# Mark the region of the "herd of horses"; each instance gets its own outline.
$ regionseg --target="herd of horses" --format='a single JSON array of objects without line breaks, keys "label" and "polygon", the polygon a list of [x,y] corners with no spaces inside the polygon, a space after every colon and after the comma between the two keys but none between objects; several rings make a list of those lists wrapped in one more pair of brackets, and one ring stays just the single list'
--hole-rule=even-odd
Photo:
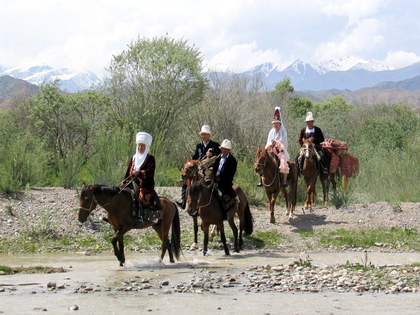
[{"label": "herd of horses", "polygon": [[[115,231],[111,241],[116,256],[121,266],[125,264],[124,243],[124,234],[133,229],[141,229],[152,227],[159,236],[161,242],[161,261],[164,257],[167,250],[168,251],[170,262],[175,262],[174,257],[178,260],[181,252],[180,238],[181,232],[178,208],[174,202],[164,197],[159,197],[161,208],[159,220],[155,223],[147,220],[140,224],[132,214],[132,196],[129,189],[102,185],[83,185],[80,196],[80,205],[77,218],[81,222],[85,222],[94,209],[99,206],[106,210],[108,215],[107,220]],[[300,168],[295,162],[289,161],[290,171],[287,180],[287,186],[282,185],[278,166],[274,155],[265,148],[258,147],[255,158],[254,169],[261,176],[270,207],[270,222],[275,224],[274,208],[277,197],[281,192],[286,204],[286,215],[291,219],[296,206],[298,175],[303,175],[306,185],[306,195],[305,208],[311,211],[314,206],[315,192],[315,186],[318,176],[322,182],[325,204],[328,200],[329,183],[333,183],[334,192],[336,190],[335,174],[323,174],[316,159],[316,153],[313,142],[309,139],[304,141],[300,154]],[[215,225],[219,232],[226,256],[230,254],[226,241],[224,229],[224,222],[226,215],[218,196],[218,191],[214,183],[203,178],[199,170],[200,161],[188,159],[183,168],[181,175],[187,186],[187,200],[186,211],[193,217],[194,231],[194,243],[197,243],[198,227],[198,217],[200,217],[204,238],[203,255],[207,253],[209,239],[210,225]],[[234,244],[234,251],[239,252],[243,244],[242,234],[250,235],[253,231],[253,219],[245,193],[239,186],[235,185],[233,187],[238,197],[238,204],[227,213],[227,220],[233,232]],[[235,223],[236,216],[239,220],[239,230]],[[171,229],[171,239],[168,238]]]}]

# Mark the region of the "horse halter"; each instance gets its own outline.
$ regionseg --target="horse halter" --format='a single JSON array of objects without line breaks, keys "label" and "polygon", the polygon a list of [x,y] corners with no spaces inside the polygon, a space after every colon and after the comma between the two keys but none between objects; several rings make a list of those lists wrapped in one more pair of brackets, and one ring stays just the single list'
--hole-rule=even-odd
[{"label": "horse halter", "polygon": [[262,175],[262,171],[264,167],[265,167],[267,162],[268,156],[267,151],[264,157],[264,161],[265,162],[261,163],[260,162],[263,157],[260,156],[257,163],[256,161],[254,164],[255,169],[259,171],[257,172],[261,175]]}]

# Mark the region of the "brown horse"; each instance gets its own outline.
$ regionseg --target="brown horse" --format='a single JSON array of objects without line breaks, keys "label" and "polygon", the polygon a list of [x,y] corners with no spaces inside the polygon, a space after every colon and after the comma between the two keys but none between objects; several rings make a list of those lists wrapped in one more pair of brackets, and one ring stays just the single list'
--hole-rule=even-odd
[{"label": "brown horse", "polygon": [[[187,161],[184,165],[181,174],[182,179],[186,182],[187,189],[188,188],[192,185],[192,183],[199,180],[199,160],[187,160]],[[194,242],[192,246],[190,247],[195,248],[196,248],[198,241],[198,214],[192,216],[193,220],[194,238]]]},{"label": "brown horse", "polygon": [[[206,255],[208,246],[209,236],[209,227],[211,223],[218,227],[226,255],[230,255],[226,242],[223,220],[224,218],[224,211],[218,198],[216,189],[214,184],[210,184],[209,186],[201,181],[198,181],[193,183],[187,190],[187,212],[191,215],[197,212],[201,219],[202,223],[202,227],[204,234],[204,241],[203,254]],[[232,230],[234,238],[234,246],[235,252],[239,252],[243,244],[242,234],[243,230],[247,236],[253,233],[253,219],[245,194],[239,186],[233,185],[234,190],[237,194],[239,201],[238,206],[228,212],[228,222]],[[235,214],[238,215],[240,223],[239,236],[239,242],[238,239],[238,231],[234,219]]]},{"label": "brown horse", "polygon": [[[187,188],[191,186],[195,182],[201,180],[205,176],[203,171],[200,171],[199,166],[205,164],[209,165],[211,163],[210,159],[205,159],[204,162],[197,160],[187,160],[183,167],[181,174],[182,179],[186,181]],[[246,206],[249,210],[249,204],[245,194],[239,186],[233,184],[233,187],[236,193],[241,196],[241,205],[245,205],[243,207],[239,207],[238,211],[238,215],[240,222],[240,239],[240,245],[242,245],[242,234],[245,228],[246,223],[241,219],[245,217]],[[190,248],[197,248],[198,240],[198,213],[193,215],[194,241]],[[209,236],[210,242],[218,232],[216,230],[217,226],[213,228]],[[248,213],[253,221],[251,212]],[[251,232],[248,234],[251,234],[253,228],[251,225]]]},{"label": "brown horse", "polygon": [[281,186],[280,172],[278,168],[277,163],[272,155],[263,147],[258,147],[256,153],[254,166],[257,173],[262,176],[262,183],[265,188],[265,191],[269,201],[270,209],[270,223],[275,223],[274,209],[276,200],[281,191],[286,204],[286,214],[290,220],[292,217],[296,204],[297,189],[298,173],[298,169],[295,163],[289,160],[289,175],[287,179],[287,183],[289,187],[289,193],[286,188]]},{"label": "brown horse", "polygon": [[[179,261],[180,249],[180,221],[177,207],[173,202],[164,197],[160,197],[161,211],[158,223],[154,223],[149,221],[145,221],[138,226],[136,218],[132,216],[132,198],[129,189],[122,189],[118,187],[111,187],[103,185],[93,185],[89,186],[83,185],[80,197],[80,208],[78,214],[78,218],[80,222],[85,222],[90,213],[99,205],[107,211],[108,215],[108,221],[112,226],[115,234],[111,241],[114,249],[114,253],[122,267],[125,261],[124,248],[124,242],[123,240],[124,234],[132,229],[143,229],[151,226],[158,234],[162,242],[161,249],[161,259],[163,259],[167,249],[169,253],[170,262],[174,263],[174,259],[173,254]],[[172,225],[172,234],[171,241],[169,241],[169,230]]]},{"label": "brown horse", "polygon": [[313,141],[313,137],[308,139],[303,139],[303,143],[300,152],[299,159],[301,167],[301,173],[303,176],[306,184],[306,188],[305,195],[306,193],[305,209],[309,209],[312,213],[312,210],[315,205],[315,201],[316,185],[317,179],[320,174],[319,159],[318,152],[317,154]]}]

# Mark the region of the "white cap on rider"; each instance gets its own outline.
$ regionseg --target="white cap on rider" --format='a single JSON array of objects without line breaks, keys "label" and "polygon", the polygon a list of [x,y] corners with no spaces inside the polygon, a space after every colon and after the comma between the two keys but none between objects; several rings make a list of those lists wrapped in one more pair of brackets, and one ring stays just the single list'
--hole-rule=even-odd
[{"label": "white cap on rider", "polygon": [[151,146],[153,137],[148,133],[146,132],[138,132],[136,135],[136,141],[137,145],[139,143],[147,144],[145,145],[149,148]]},{"label": "white cap on rider", "polygon": [[311,112],[307,112],[306,119],[305,121],[314,121],[313,113]]},{"label": "white cap on rider", "polygon": [[232,149],[232,145],[230,140],[226,139],[225,138],[220,146],[220,148],[223,148],[231,150]]},{"label": "white cap on rider", "polygon": [[204,133],[204,134],[208,134],[211,135],[211,130],[209,125],[203,125],[201,128],[201,130],[199,134],[200,135]]}]

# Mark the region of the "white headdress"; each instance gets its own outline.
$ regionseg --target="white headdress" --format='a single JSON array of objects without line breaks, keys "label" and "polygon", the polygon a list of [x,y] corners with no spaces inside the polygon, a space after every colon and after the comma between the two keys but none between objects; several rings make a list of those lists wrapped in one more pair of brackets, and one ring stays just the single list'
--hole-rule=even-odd
[{"label": "white headdress", "polygon": [[136,134],[136,144],[142,143],[146,145],[145,151],[143,153],[139,153],[138,148],[137,146],[136,148],[136,155],[135,153],[133,157],[134,165],[134,171],[138,171],[144,162],[148,154],[153,139],[151,135],[146,132],[140,132]]}]

